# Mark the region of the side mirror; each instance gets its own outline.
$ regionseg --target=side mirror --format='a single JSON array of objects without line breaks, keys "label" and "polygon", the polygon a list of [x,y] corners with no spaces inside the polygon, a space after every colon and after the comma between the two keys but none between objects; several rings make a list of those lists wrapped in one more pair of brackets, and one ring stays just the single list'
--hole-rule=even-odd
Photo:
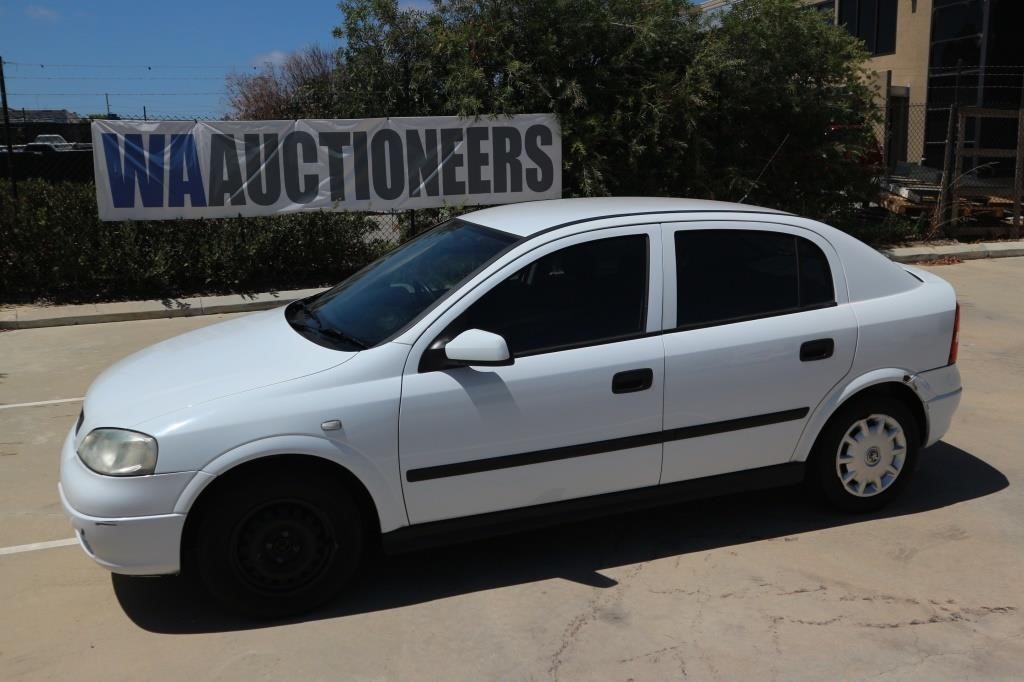
[{"label": "side mirror", "polygon": [[463,332],[447,343],[444,347],[445,356],[450,360],[472,366],[504,366],[513,364],[513,359],[510,353],[505,339],[499,335],[478,329],[470,329]]}]

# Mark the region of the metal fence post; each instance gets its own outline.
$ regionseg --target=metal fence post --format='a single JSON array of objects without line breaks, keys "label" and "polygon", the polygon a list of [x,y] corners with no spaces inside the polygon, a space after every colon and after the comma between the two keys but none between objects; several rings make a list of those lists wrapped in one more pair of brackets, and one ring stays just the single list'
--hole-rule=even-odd
[{"label": "metal fence post", "polygon": [[967,114],[963,111],[957,111],[956,139],[954,149],[953,173],[949,188],[950,194],[950,230],[956,229],[959,218],[959,210],[960,186],[963,173],[964,140],[966,133]]},{"label": "metal fence post", "polygon": [[6,161],[12,196],[12,200],[17,201],[17,190],[14,167],[13,150],[11,138],[11,132],[4,71],[4,62],[2,56],[0,56],[0,99],[2,99],[3,116],[7,148]]},{"label": "metal fence post", "polygon": [[1022,196],[1024,192],[1024,106],[1018,110],[1018,123],[1016,148],[1014,186],[1013,190],[1014,206],[1014,216],[1012,232],[1012,237],[1016,239],[1020,238],[1022,222],[1021,208]]},{"label": "metal fence post", "polygon": [[953,160],[955,140],[954,139],[956,122],[958,117],[957,108],[955,104],[950,104],[943,158],[943,167],[940,184],[940,189],[933,217],[933,233],[941,229],[946,232],[947,221],[946,217],[948,213],[949,205],[950,183],[953,170]]},{"label": "metal fence post", "polygon": [[1020,238],[1022,223],[1021,204],[1024,193],[1024,72],[1022,72],[1021,81],[1021,96],[1018,111],[1018,124],[1016,144],[1015,169],[1013,190],[1014,210],[1014,215],[1012,231],[1012,237],[1016,239]]},{"label": "metal fence post", "polygon": [[882,163],[884,168],[888,170],[892,168],[890,151],[891,131],[892,122],[891,117],[891,100],[892,78],[892,71],[887,69],[886,74],[884,104],[882,138]]},{"label": "metal fence post", "polygon": [[947,216],[953,213],[951,186],[953,182],[953,167],[959,142],[956,138],[957,126],[959,119],[960,86],[961,80],[962,60],[958,60],[954,89],[954,97],[950,107],[946,134],[940,190],[933,218],[933,231],[940,229],[949,234],[953,231],[953,226]]}]

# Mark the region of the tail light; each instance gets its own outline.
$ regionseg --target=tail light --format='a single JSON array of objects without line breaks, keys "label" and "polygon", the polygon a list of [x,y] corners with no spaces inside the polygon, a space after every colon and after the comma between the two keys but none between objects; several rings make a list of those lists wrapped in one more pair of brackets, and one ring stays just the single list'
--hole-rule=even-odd
[{"label": "tail light", "polygon": [[960,305],[957,301],[955,312],[955,316],[949,354],[948,363],[951,365],[957,362],[959,343],[960,315]]}]

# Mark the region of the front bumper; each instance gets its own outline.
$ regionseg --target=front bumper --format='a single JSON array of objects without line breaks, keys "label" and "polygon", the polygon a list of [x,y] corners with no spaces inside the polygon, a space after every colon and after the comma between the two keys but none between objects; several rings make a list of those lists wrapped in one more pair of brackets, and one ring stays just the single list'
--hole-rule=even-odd
[{"label": "front bumper", "polygon": [[953,364],[918,374],[912,378],[912,385],[922,400],[927,418],[927,439],[923,445],[926,447],[940,440],[949,428],[954,414],[959,405],[962,395],[961,379],[957,366]]},{"label": "front bumper", "polygon": [[61,452],[59,493],[64,511],[70,520],[82,549],[97,563],[112,572],[131,575],[154,575],[176,573],[180,571],[180,545],[186,515],[173,512],[177,499],[196,473],[189,472],[132,477],[115,477],[98,475],[84,466],[75,452],[75,437],[73,429],[66,438]]},{"label": "front bumper", "polygon": [[88,556],[101,566],[115,573],[130,575],[154,575],[178,573],[180,569],[180,547],[185,515],[179,514],[122,518],[108,518],[87,516],[74,509],[68,501],[62,485],[57,484],[65,514],[69,517],[79,543]]}]

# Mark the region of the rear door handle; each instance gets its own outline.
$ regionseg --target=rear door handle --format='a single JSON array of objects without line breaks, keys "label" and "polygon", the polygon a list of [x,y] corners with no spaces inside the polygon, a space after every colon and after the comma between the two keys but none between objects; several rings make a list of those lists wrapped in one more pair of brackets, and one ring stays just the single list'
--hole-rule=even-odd
[{"label": "rear door handle", "polygon": [[648,389],[653,385],[653,370],[649,368],[644,368],[619,372],[613,376],[612,387],[612,391],[616,394],[636,392]]},{"label": "rear door handle", "polygon": [[820,360],[826,359],[832,356],[834,352],[835,344],[833,338],[825,338],[804,342],[800,347],[800,360],[804,362]]}]

